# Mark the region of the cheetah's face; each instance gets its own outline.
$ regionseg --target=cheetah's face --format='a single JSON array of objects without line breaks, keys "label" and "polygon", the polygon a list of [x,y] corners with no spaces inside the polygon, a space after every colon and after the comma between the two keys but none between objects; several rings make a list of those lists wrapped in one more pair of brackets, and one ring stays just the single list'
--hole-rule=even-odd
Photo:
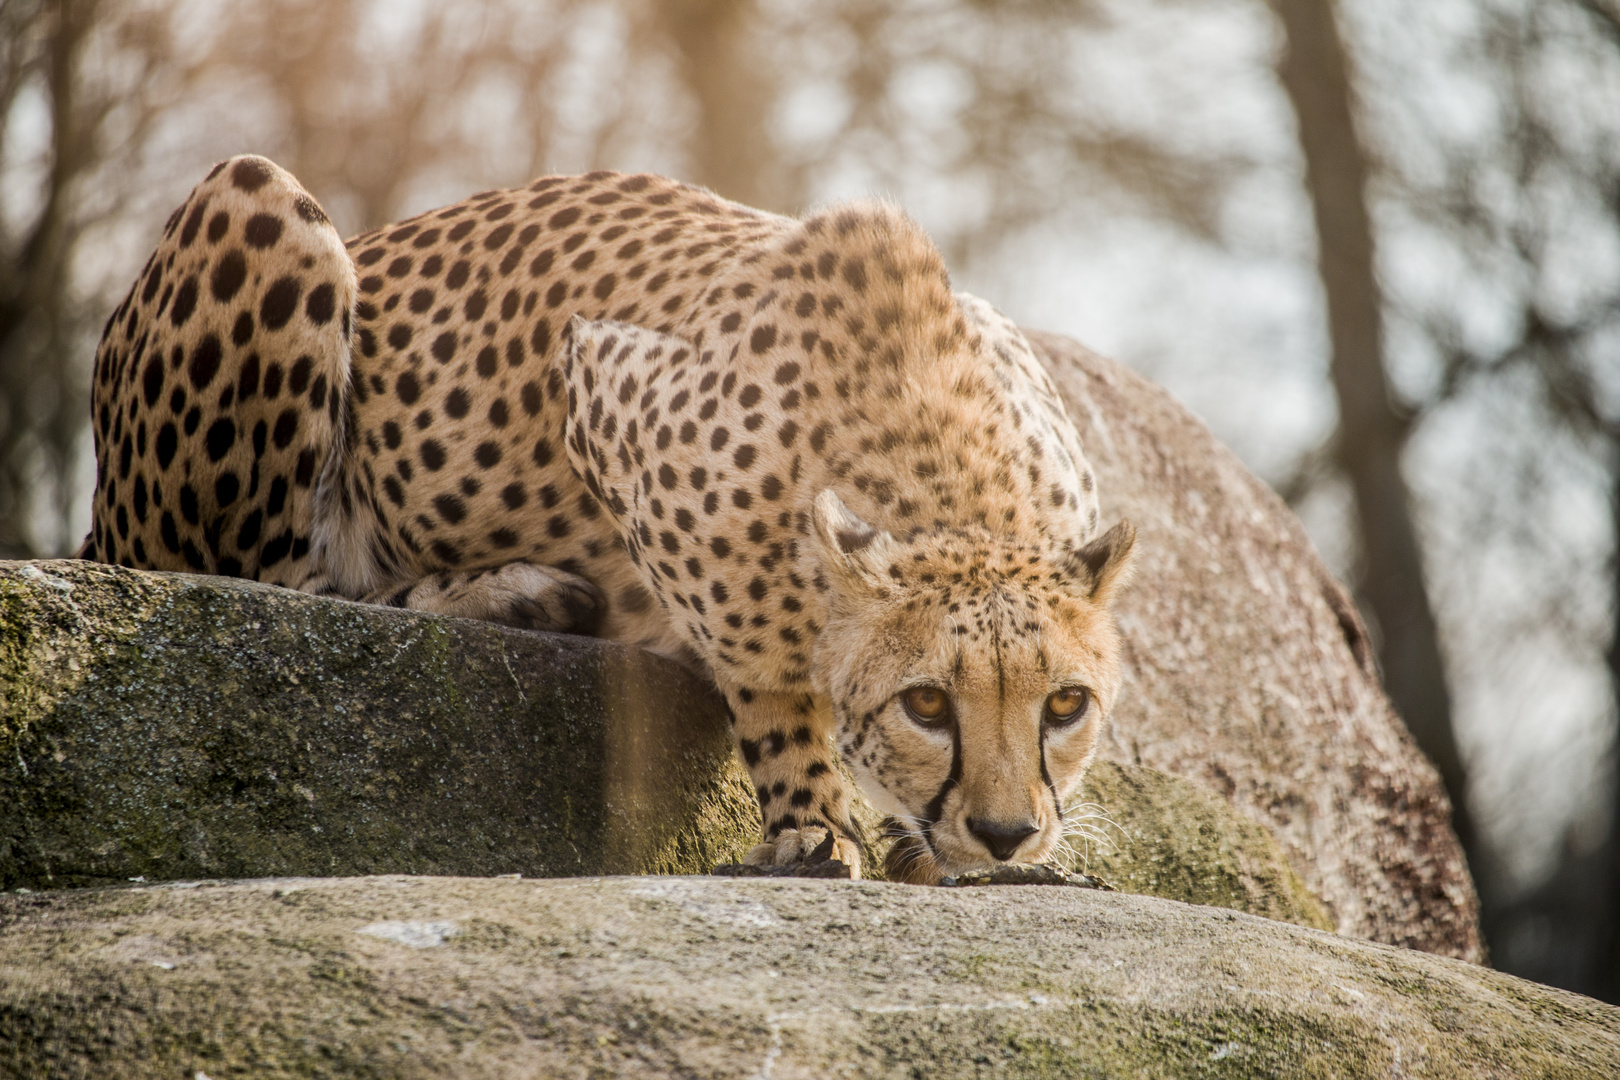
[{"label": "cheetah's face", "polygon": [[837,715],[839,751],[869,799],[903,826],[901,877],[921,881],[1003,861],[1038,862],[1050,858],[1063,835],[1063,811],[1094,756],[1101,726],[1116,697],[1120,681],[1118,636],[1107,603],[1127,577],[1134,531],[1125,523],[1077,551],[1033,547],[991,537],[952,533],[903,541],[867,526],[829,490],[815,503],[816,532],[831,593],[828,623],[818,640],[815,676]]}]

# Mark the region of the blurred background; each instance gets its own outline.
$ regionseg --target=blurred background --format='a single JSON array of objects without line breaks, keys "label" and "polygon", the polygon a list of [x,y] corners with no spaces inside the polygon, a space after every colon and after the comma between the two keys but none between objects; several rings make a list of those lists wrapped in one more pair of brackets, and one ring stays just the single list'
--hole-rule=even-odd
[{"label": "blurred background", "polygon": [[609,168],[663,171],[783,213],[859,194],[899,200],[940,240],[958,282],[1029,326],[1066,332],[1167,385],[1298,511],[1330,566],[1354,588],[1378,642],[1390,696],[1444,777],[1482,896],[1493,963],[1531,978],[1620,1002],[1620,788],[1615,784],[1620,505],[1620,0],[509,0],[0,0],[0,559],[68,555],[86,531],[93,476],[87,406],[89,365],[100,328],[143,262],[169,212],[217,159],[248,150],[274,157],[316,194],[345,235],[543,173]]}]

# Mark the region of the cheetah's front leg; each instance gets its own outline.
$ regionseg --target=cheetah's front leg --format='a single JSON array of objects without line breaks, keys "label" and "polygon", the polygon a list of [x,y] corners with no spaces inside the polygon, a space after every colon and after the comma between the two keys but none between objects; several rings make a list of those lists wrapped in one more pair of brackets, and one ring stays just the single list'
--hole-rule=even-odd
[{"label": "cheetah's front leg", "polygon": [[848,802],[841,776],[833,766],[830,732],[832,719],[828,710],[818,709],[809,694],[759,693],[739,690],[727,693],[735,718],[737,743],[754,782],[762,816],[764,841],[751,850],[744,861],[754,865],[785,865],[803,860],[833,834],[832,857],[851,867],[851,877],[860,878],[862,844],[848,813]]}]

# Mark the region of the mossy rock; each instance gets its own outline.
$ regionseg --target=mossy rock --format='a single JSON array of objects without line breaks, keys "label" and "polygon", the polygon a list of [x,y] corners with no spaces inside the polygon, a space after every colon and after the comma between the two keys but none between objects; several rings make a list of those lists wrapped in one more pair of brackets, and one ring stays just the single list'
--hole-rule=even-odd
[{"label": "mossy rock", "polygon": [[376,873],[560,875],[700,871],[744,853],[758,830],[751,790],[734,763],[725,705],[714,691],[673,664],[624,645],[318,598],[245,581],[132,571],[78,561],[0,564],[0,803],[0,888],[82,886],[112,881]]},{"label": "mossy rock", "polygon": [[524,1077],[886,1078],[1373,1077],[1559,1077],[1611,1080],[1620,1057],[1620,1009],[1456,960],[1336,936],[1239,913],[1126,894],[1047,886],[942,889],[859,882],[623,877],[536,881],[424,878],[356,878],[104,889],[0,896],[0,1075],[26,1080],[97,1078]]},{"label": "mossy rock", "polygon": [[1184,780],[1151,769],[1099,761],[1089,771],[1082,796],[1088,803],[1072,816],[1071,853],[1063,860],[1070,868],[1096,874],[1121,891],[1231,909],[1329,931],[1335,923],[1292,866],[1267,827],[1241,816],[1233,807]]},{"label": "mossy rock", "polygon": [[[0,790],[0,887],[50,888],[126,881],[386,873],[551,876],[620,873],[702,873],[747,851],[759,827],[751,789],[732,752],[724,704],[707,685],[674,665],[621,645],[318,598],[242,581],[130,570],[70,561],[0,565]],[[1143,768],[1097,763],[1084,796],[1110,818],[1099,844],[1077,836],[1075,867],[1101,874],[1119,888],[1324,927],[1330,925],[1265,828],[1182,780]],[[877,815],[862,805],[857,811],[876,837]]]}]

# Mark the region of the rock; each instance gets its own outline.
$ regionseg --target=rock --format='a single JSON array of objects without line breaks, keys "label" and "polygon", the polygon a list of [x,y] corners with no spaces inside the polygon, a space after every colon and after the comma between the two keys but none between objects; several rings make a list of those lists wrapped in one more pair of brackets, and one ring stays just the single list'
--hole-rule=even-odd
[{"label": "rock", "polygon": [[1437,774],[1415,745],[1382,691],[1367,634],[1349,597],[1323,566],[1294,514],[1162,388],[1058,335],[1030,333],[1030,341],[1055,377],[1096,474],[1105,522],[1128,516],[1138,528],[1136,579],[1116,604],[1124,640],[1126,680],[1102,754],[1121,764],[1144,765],[1191,781],[1269,828],[1342,934],[1475,960],[1483,959],[1477,900]]},{"label": "rock", "polygon": [[[64,562],[0,563],[0,791],[0,888],[48,888],[147,879],[396,873],[553,876],[629,872],[701,873],[747,852],[759,827],[751,790],[731,750],[724,706],[706,685],[679,667],[616,644],[324,599],[247,582]],[[1324,917],[1266,831],[1186,782],[1145,769],[1100,763],[1085,795],[1109,820],[1095,843],[1076,836],[1075,869],[1091,865],[1124,888],[1321,926]]]},{"label": "rock", "polygon": [[700,871],[746,852],[758,830],[751,790],[735,764],[724,703],[711,689],[667,661],[616,644],[324,599],[246,581],[140,572],[76,561],[0,565],[0,802],[0,887],[74,886],[146,878],[376,873],[560,875]]},{"label": "rock", "polygon": [[403,878],[277,881],[111,889],[0,897],[0,1074],[21,1080],[117,1077],[713,1077],[717,1078],[1258,1076],[1613,1077],[1620,1058],[1620,1009],[1462,962],[1353,940],[1217,909],[1086,889],[1039,886],[944,889],[857,882],[634,877],[537,881]]},{"label": "rock", "polygon": [[1150,769],[1099,760],[1088,774],[1084,791],[1087,835],[1074,838],[1075,856],[1063,861],[1074,869],[1098,875],[1117,890],[1230,909],[1325,930],[1335,928],[1322,903],[1303,882],[1267,828],[1237,812],[1223,800],[1182,779]]}]

